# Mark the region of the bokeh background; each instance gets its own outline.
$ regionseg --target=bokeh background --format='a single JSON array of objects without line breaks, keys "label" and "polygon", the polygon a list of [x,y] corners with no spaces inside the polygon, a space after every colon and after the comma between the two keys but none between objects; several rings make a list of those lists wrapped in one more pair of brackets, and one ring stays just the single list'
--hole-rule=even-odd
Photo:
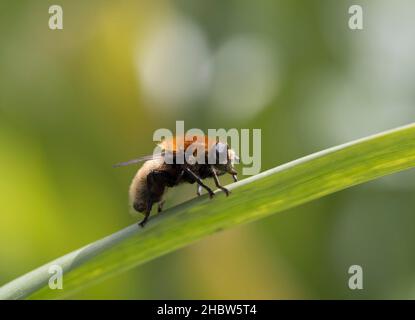
[{"label": "bokeh background", "polygon": [[[243,0],[71,1],[10,1],[0,0],[0,285],[46,262],[135,222],[129,213],[127,194],[129,183],[137,168],[133,166],[115,170],[111,164],[153,152],[152,133],[159,128],[174,129],[176,120],[184,120],[187,128],[262,128],[262,171],[319,150],[411,122],[415,117],[415,2],[410,0],[336,1]],[[415,298],[415,174],[412,170],[349,189],[277,215],[215,235],[98,284],[73,296],[78,299],[211,299],[243,298],[264,299],[299,298]],[[358,3],[364,9],[364,30],[353,31],[348,28],[348,6]],[[348,288],[348,267],[355,264],[362,265],[364,273],[364,290],[353,291]],[[64,29],[53,31],[48,28],[48,7],[53,4],[62,5]],[[166,207],[172,206],[194,196],[194,186],[183,186],[170,191]]]}]

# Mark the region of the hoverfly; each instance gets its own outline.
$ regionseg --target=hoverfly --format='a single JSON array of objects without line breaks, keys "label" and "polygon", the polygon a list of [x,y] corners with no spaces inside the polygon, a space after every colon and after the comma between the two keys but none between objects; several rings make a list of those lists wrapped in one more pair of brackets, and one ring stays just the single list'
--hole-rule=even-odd
[{"label": "hoverfly", "polygon": [[[211,199],[214,195],[213,190],[202,181],[207,178],[213,178],[216,186],[223,191],[224,191],[227,197],[231,192],[220,184],[218,177],[227,173],[231,174],[235,183],[237,180],[237,173],[234,167],[234,163],[240,161],[235,152],[227,144],[205,136],[200,136],[192,141],[184,141],[183,146],[179,147],[176,138],[166,139],[162,141],[159,145],[161,152],[156,154],[142,157],[114,165],[116,167],[142,162],[145,162],[138,171],[133,179],[129,189],[130,204],[135,210],[144,214],[144,219],[138,224],[143,227],[148,220],[153,204],[158,203],[158,212],[162,211],[164,202],[163,197],[167,188],[171,188],[183,183],[197,184],[197,195],[200,196],[203,189],[206,189]],[[190,157],[184,157],[184,162],[177,161],[178,156],[187,153]],[[206,160],[201,163],[203,161],[193,161],[197,158]],[[169,162],[165,159],[168,158],[173,161]],[[193,148],[190,153],[188,152],[191,147]],[[204,151],[198,153],[198,150]]]}]

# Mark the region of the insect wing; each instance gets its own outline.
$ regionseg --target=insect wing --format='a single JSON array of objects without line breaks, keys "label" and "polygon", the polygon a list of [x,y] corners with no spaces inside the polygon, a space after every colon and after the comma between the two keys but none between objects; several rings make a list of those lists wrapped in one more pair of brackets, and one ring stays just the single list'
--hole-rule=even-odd
[{"label": "insect wing", "polygon": [[118,163],[113,165],[113,167],[120,167],[138,163],[163,157],[165,155],[162,153],[157,154],[149,155],[134,159],[124,162]]}]

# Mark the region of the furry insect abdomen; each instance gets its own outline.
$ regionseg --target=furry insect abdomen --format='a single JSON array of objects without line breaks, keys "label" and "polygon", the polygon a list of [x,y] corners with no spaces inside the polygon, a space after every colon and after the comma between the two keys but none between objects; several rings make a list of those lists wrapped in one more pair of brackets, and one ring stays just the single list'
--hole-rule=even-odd
[{"label": "furry insect abdomen", "polygon": [[154,170],[158,170],[163,165],[164,161],[163,159],[154,159],[145,162],[142,167],[138,170],[130,186],[129,193],[130,205],[137,211],[143,212],[146,208],[148,200],[152,196],[147,187],[147,178],[148,174]]}]

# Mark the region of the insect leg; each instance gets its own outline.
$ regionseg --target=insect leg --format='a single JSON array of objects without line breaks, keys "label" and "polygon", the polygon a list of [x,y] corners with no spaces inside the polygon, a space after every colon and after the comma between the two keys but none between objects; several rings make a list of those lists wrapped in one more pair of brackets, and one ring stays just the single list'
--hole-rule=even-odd
[{"label": "insect leg", "polygon": [[214,192],[206,185],[205,185],[199,177],[192,171],[188,168],[184,168],[184,170],[192,176],[198,184],[199,185],[208,191],[210,197],[211,199],[214,195]]},{"label": "insect leg", "polygon": [[198,185],[197,186],[197,192],[196,192],[198,196],[201,196],[202,190],[202,186]]},{"label": "insect leg", "polygon": [[[167,172],[159,171],[155,170],[148,174],[147,179],[147,190],[148,194],[147,205],[145,212],[145,216],[143,220],[138,224],[143,228],[149,217],[155,199],[160,199],[164,192],[165,186],[173,185],[174,180]],[[158,209],[159,213],[161,211],[162,205],[159,204]]]},{"label": "insect leg", "polygon": [[158,208],[158,209],[159,214],[162,210],[165,203],[165,200],[164,200],[160,202],[159,201]]},{"label": "insect leg", "polygon": [[150,198],[147,202],[147,208],[145,212],[145,216],[141,222],[138,224],[143,228],[146,223],[150,214],[153,203],[151,199]]},{"label": "insect leg", "polygon": [[238,179],[236,174],[232,174],[232,177],[235,183],[236,181],[237,183]]},{"label": "insect leg", "polygon": [[175,184],[178,184],[180,182],[184,175],[184,170],[182,170],[178,176],[175,182]]},{"label": "insect leg", "polygon": [[215,184],[218,188],[225,192],[226,196],[229,196],[230,192],[230,191],[221,185],[219,181],[218,177],[215,170],[213,166],[211,166],[211,171],[212,171]]}]

